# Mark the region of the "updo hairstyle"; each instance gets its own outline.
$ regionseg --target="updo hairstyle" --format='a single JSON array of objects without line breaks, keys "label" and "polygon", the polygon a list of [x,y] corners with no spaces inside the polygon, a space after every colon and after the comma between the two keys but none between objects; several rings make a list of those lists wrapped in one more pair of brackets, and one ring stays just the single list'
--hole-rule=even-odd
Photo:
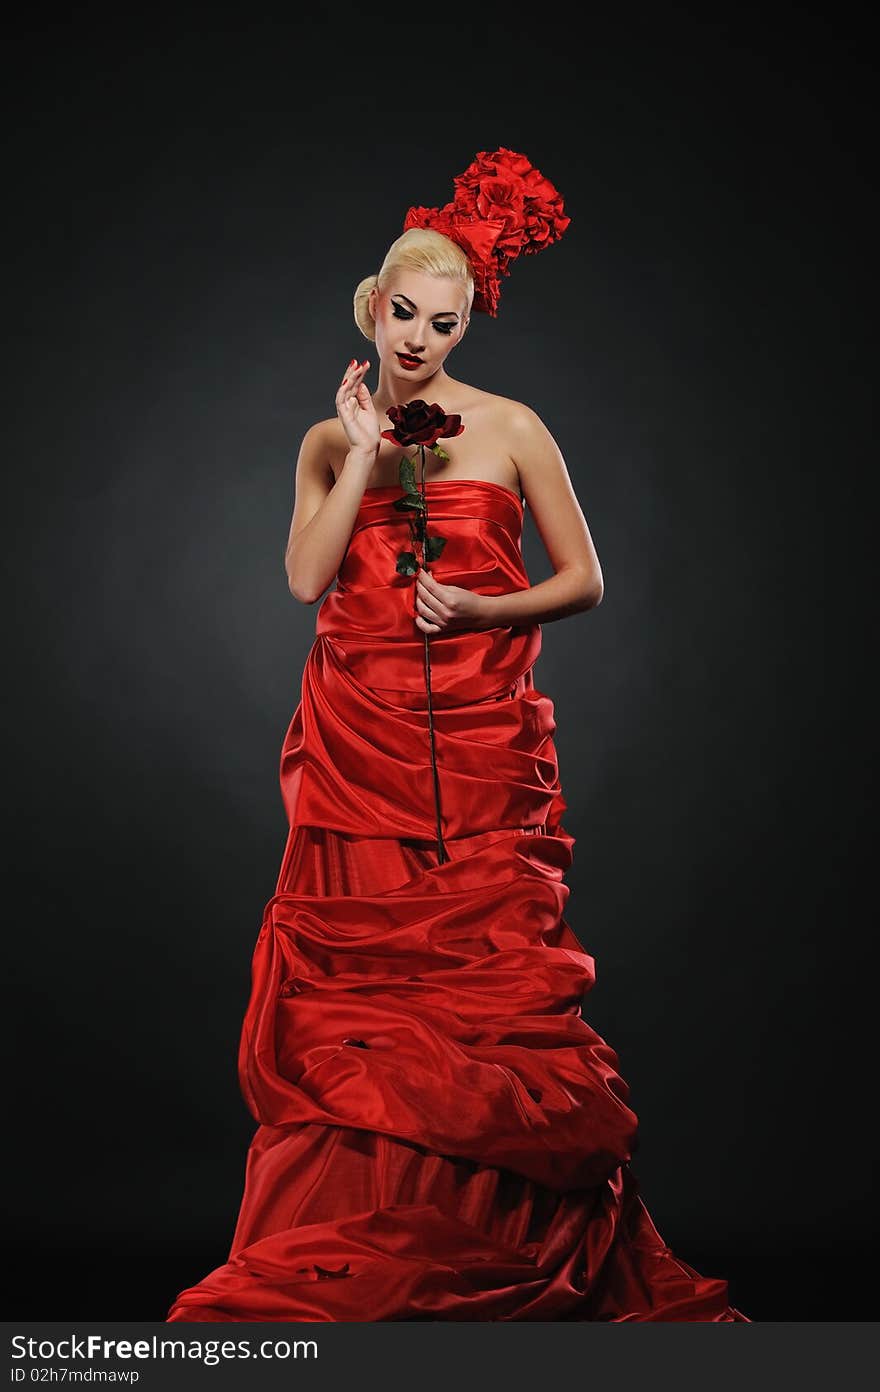
[{"label": "updo hairstyle", "polygon": [[397,269],[413,270],[459,281],[465,289],[467,297],[467,313],[470,314],[474,293],[474,280],[469,261],[461,247],[442,233],[430,229],[413,227],[407,230],[393,242],[386,255],[378,274],[371,274],[360,282],[354,294],[353,302],[355,322],[363,335],[370,341],[375,341],[375,324],[368,305],[369,292],[376,286],[384,293]]}]

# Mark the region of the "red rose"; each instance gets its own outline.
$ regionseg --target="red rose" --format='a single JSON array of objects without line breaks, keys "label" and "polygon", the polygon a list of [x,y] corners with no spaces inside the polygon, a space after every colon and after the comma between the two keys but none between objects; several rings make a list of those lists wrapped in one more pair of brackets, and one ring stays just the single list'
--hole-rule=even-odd
[{"label": "red rose", "polygon": [[565,214],[562,197],[551,182],[523,156],[502,146],[495,153],[480,152],[465,172],[454,179],[455,193],[454,205],[459,214],[481,217],[504,217],[505,230],[498,240],[498,249],[512,260],[521,253],[534,254],[560,238],[571,222]]},{"label": "red rose", "polygon": [[453,437],[463,432],[464,428],[459,414],[447,415],[441,406],[436,403],[429,405],[423,400],[419,399],[401,405],[392,405],[386,413],[393,424],[393,429],[382,431],[382,437],[393,441],[403,447],[415,445],[433,446],[439,439]]},{"label": "red rose", "polygon": [[487,175],[477,184],[472,187],[461,186],[456,191],[454,206],[460,213],[472,217],[476,214],[480,219],[500,220],[504,226],[496,242],[496,253],[503,253],[513,260],[521,251],[525,235],[525,215],[524,196],[520,184],[515,180]]}]

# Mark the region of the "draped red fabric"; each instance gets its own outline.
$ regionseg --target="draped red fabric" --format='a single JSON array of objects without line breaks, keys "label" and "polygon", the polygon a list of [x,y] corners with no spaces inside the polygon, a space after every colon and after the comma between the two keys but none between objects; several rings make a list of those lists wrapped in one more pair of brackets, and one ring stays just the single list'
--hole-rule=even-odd
[{"label": "draped red fabric", "polygon": [[[394,508],[395,485],[366,490],[334,590],[325,597],[281,759],[281,782],[290,830],[277,885],[258,934],[239,1054],[240,1087],[258,1126],[247,1156],[244,1193],[227,1262],[176,1297],[166,1321],[602,1320],[749,1322],[728,1300],[727,1281],[702,1276],[668,1249],[645,1208],[630,1162],[638,1126],[613,1050],[583,1019],[583,996],[595,983],[594,963],[564,918],[574,838],[564,830],[552,700],[535,688],[532,669],[541,647],[540,625],[441,633],[430,639],[433,721],[447,862],[438,860],[422,632],[414,624],[414,581],[395,572],[396,553],[410,544],[406,515]],[[492,595],[529,587],[522,551],[523,504],[511,490],[485,480],[428,480],[429,531],[447,538],[431,570],[438,580]]]}]

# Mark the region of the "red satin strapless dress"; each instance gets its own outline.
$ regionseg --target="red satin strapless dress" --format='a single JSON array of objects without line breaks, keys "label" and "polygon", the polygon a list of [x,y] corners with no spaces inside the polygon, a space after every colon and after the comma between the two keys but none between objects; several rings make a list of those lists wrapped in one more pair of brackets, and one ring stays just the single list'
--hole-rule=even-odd
[{"label": "red satin strapless dress", "polygon": [[[563,917],[574,838],[563,829],[553,703],[532,682],[543,633],[539,624],[432,635],[430,642],[432,704],[446,862],[438,860],[422,632],[414,623],[415,580],[395,573],[397,552],[409,548],[408,521],[392,504],[401,491],[397,484],[366,490],[334,590],[325,597],[281,759],[281,785],[291,828],[278,881],[257,939],[239,1057],[240,1087],[259,1126],[248,1152],[244,1193],[228,1261],[176,1297],[166,1321],[267,1322],[435,1320],[749,1321],[729,1303],[727,1281],[700,1276],[666,1247],[643,1204],[629,1162],[638,1126],[614,1051],[582,1018],[582,996],[595,982],[594,963]],[[521,552],[523,506],[512,490],[484,480],[428,480],[428,531],[448,538],[431,570],[438,580],[492,595],[530,587]]]}]

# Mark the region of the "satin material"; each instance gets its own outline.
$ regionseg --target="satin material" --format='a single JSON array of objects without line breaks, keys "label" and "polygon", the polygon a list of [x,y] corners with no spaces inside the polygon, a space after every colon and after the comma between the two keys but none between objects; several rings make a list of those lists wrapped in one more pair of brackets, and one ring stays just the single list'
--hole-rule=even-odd
[{"label": "satin material", "polygon": [[[334,590],[325,597],[281,759],[281,784],[290,830],[276,890],[265,911],[253,956],[251,993],[241,1033],[238,1078],[258,1128],[248,1153],[244,1194],[227,1263],[178,1295],[167,1321],[623,1320],[748,1322],[728,1301],[727,1282],[700,1275],[668,1249],[650,1219],[629,1163],[639,1128],[614,1051],[583,1019],[582,999],[595,983],[595,964],[564,918],[574,838],[563,829],[553,702],[535,688],[532,669],[542,644],[539,624],[431,636],[432,705],[447,863],[438,864],[422,633],[415,625],[415,582],[394,572],[397,551],[409,548],[409,522],[392,504],[401,490],[397,485],[366,490]],[[521,550],[523,506],[511,489],[481,480],[428,480],[429,531],[448,540],[431,569],[437,579],[491,595],[529,587]]]}]

